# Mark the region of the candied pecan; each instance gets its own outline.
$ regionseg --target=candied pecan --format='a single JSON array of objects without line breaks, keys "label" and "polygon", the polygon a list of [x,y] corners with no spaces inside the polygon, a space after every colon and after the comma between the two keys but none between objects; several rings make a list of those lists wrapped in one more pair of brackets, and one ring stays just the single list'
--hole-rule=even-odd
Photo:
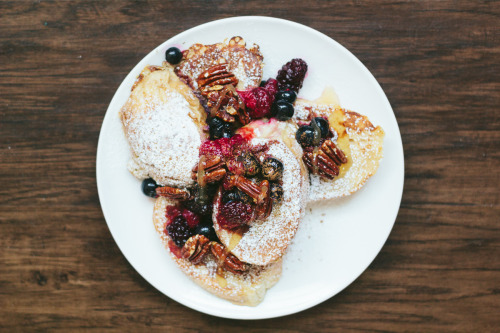
[{"label": "candied pecan", "polygon": [[156,193],[158,196],[165,197],[172,199],[183,200],[188,200],[190,197],[190,193],[188,190],[171,187],[167,186],[162,186],[164,187],[159,187],[156,189]]},{"label": "candied pecan", "polygon": [[225,247],[221,244],[213,241],[211,244],[211,251],[214,256],[221,262],[222,268],[226,270],[235,274],[241,274],[248,270],[249,265],[241,261],[235,256],[227,251]]},{"label": "candied pecan", "polygon": [[202,235],[198,234],[189,238],[184,245],[182,249],[182,256],[190,261],[195,265],[201,263],[203,259],[210,249],[211,244],[209,239]]},{"label": "candied pecan", "polygon": [[[225,164],[219,156],[215,155],[211,155],[207,156],[203,155],[198,164],[192,170],[192,179],[198,181],[199,185],[203,186],[207,183],[212,183],[221,180],[226,174]],[[202,179],[198,179],[198,172],[200,168],[203,170],[203,175]]]},{"label": "candied pecan", "polygon": [[272,211],[272,202],[270,194],[271,188],[270,189],[270,184],[268,180],[263,180],[259,185],[262,190],[265,194],[265,198],[261,204],[260,204],[256,207],[256,211],[257,219],[264,219],[268,217],[271,213]]},{"label": "candied pecan", "polygon": [[229,175],[225,180],[224,184],[224,188],[227,190],[236,187],[243,192],[251,197],[257,204],[261,204],[264,200],[266,198],[266,194],[259,185],[255,184],[250,180],[240,175]]},{"label": "candied pecan", "polygon": [[311,173],[316,174],[328,179],[332,179],[339,175],[340,169],[340,165],[347,163],[347,159],[344,153],[337,147],[333,141],[326,139],[317,151],[307,152],[303,153],[303,160]]}]

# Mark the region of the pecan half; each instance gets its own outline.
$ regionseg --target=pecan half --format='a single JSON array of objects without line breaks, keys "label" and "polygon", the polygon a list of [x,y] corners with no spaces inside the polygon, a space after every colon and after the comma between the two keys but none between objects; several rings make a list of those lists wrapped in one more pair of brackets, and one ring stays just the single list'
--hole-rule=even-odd
[{"label": "pecan half", "polygon": [[[198,181],[199,185],[203,186],[207,183],[212,183],[221,180],[226,174],[225,164],[219,156],[213,155],[209,155],[207,156],[203,155],[198,164],[192,170],[192,179]],[[203,170],[203,175],[201,179],[198,179],[198,172],[200,169]]]},{"label": "pecan half", "polygon": [[235,274],[241,274],[248,270],[249,265],[241,261],[235,256],[227,251],[225,247],[221,244],[216,242],[211,242],[211,251],[214,256],[221,262],[222,268]]},{"label": "pecan half", "polygon": [[156,188],[156,193],[158,196],[165,197],[172,199],[181,200],[188,200],[190,197],[190,193],[188,190],[171,187],[167,186],[162,186],[164,187],[160,187]]},{"label": "pecan half", "polygon": [[198,234],[189,238],[184,245],[181,251],[183,257],[191,261],[194,265],[201,263],[203,259],[210,249],[211,244],[208,238],[202,235]]},{"label": "pecan half", "polygon": [[210,113],[212,117],[217,117],[226,122],[233,122],[237,119],[245,126],[250,120],[249,115],[245,108],[243,101],[236,92],[235,87],[238,83],[238,79],[232,73],[228,71],[228,64],[220,64],[212,67],[200,74],[197,80],[200,92],[207,100],[207,105],[210,109]]},{"label": "pecan half", "polygon": [[311,173],[320,175],[322,178],[333,179],[340,174],[340,165],[347,163],[347,159],[344,153],[336,146],[334,142],[330,140],[326,140],[317,151],[307,152],[303,153],[303,160]]},{"label": "pecan half", "polygon": [[261,204],[256,206],[256,213],[257,219],[264,219],[268,217],[271,213],[272,211],[272,202],[270,194],[271,189],[270,188],[270,184],[268,180],[263,180],[259,185],[261,189],[265,194],[265,198]]},{"label": "pecan half", "polygon": [[261,204],[266,198],[266,194],[259,185],[255,184],[250,180],[240,175],[229,175],[226,179],[223,187],[227,190],[236,187],[246,194],[250,196],[257,204]]},{"label": "pecan half", "polygon": [[205,71],[200,74],[197,79],[197,82],[201,93],[205,96],[212,91],[216,91],[221,90],[226,85],[231,84],[237,86],[238,80],[232,73],[227,70],[228,64],[220,64],[211,67]]}]

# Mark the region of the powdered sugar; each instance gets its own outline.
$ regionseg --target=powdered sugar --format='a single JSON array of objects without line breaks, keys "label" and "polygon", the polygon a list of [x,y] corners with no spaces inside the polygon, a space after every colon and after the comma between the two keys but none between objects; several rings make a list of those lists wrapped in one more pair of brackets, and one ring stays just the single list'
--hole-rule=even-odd
[{"label": "powdered sugar", "polygon": [[146,77],[133,92],[130,99],[122,110],[123,115],[122,120],[132,152],[132,160],[129,164],[130,171],[137,177],[142,178],[151,177],[162,185],[186,187],[194,183],[191,177],[191,169],[198,161],[198,149],[201,143],[200,130],[194,120],[195,116],[192,107],[181,93],[171,88],[163,86],[164,82],[157,77],[164,74],[168,79],[168,72],[157,71],[148,75],[155,75],[155,80]]}]

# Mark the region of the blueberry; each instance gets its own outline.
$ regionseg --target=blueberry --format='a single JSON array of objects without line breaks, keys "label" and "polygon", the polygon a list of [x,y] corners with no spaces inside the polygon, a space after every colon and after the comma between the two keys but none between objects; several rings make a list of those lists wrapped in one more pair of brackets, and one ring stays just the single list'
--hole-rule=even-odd
[{"label": "blueberry", "polygon": [[275,98],[277,100],[282,100],[286,101],[290,103],[294,103],[297,97],[297,94],[292,90],[286,90],[284,91],[278,91],[280,92],[276,93]]},{"label": "blueberry", "polygon": [[264,160],[262,164],[262,176],[266,179],[272,181],[276,181],[282,178],[283,172],[283,167],[284,169],[282,162],[274,158],[270,157]]},{"label": "blueberry", "polygon": [[194,233],[202,235],[206,237],[210,240],[213,241],[217,241],[218,239],[215,231],[212,225],[211,225],[207,223],[199,223],[195,228]]},{"label": "blueberry", "polygon": [[264,87],[266,85],[267,81],[268,80],[265,80],[261,81],[261,82],[259,86],[260,87]]},{"label": "blueberry", "polygon": [[311,123],[311,127],[313,124],[313,122],[318,126],[321,131],[321,137],[324,138],[328,135],[330,129],[329,128],[329,122],[325,119],[321,117],[317,117],[313,119]]},{"label": "blueberry", "polygon": [[157,196],[156,193],[156,189],[158,186],[158,185],[152,178],[148,178],[148,179],[143,180],[142,185],[141,183],[142,192],[147,196],[155,198]]},{"label": "blueberry", "polygon": [[296,133],[296,140],[304,147],[314,146],[314,134],[315,132],[313,127],[308,125],[299,128]]},{"label": "blueberry", "polygon": [[270,185],[270,196],[272,200],[276,202],[280,202],[282,200],[283,196],[283,190],[282,186],[276,183],[271,182]]},{"label": "blueberry", "polygon": [[290,119],[293,116],[294,112],[294,108],[292,104],[284,100],[279,100],[274,103],[274,111],[273,113],[275,117],[276,118],[281,121],[285,121]]},{"label": "blueberry", "polygon": [[245,171],[245,175],[251,177],[255,176],[260,173],[260,165],[258,161],[254,155],[252,153],[248,152],[244,152],[241,156],[238,157],[238,159],[243,165],[243,167]]},{"label": "blueberry", "polygon": [[240,200],[240,196],[238,192],[236,191],[227,191],[229,192],[224,192],[224,194],[222,196],[222,202],[225,203],[229,202],[230,201],[238,201]]},{"label": "blueberry", "polygon": [[212,118],[208,121],[209,127],[210,139],[213,140],[221,138],[229,138],[233,136],[233,132],[230,124],[223,121],[219,118],[216,117]]},{"label": "blueberry", "polygon": [[182,52],[176,47],[170,47],[170,48],[166,50],[165,57],[166,61],[173,65],[175,65],[179,63],[181,61],[182,57]]}]

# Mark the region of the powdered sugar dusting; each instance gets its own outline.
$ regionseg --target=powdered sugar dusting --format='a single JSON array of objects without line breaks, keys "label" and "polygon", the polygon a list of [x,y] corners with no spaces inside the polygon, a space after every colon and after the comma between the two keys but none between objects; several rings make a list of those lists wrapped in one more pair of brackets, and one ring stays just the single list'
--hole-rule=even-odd
[{"label": "powdered sugar dusting", "polygon": [[[281,140],[292,134],[286,131],[287,124],[277,127],[274,122],[260,124],[258,133],[266,133],[273,138],[258,137],[251,140],[252,145],[269,144],[268,154],[281,161],[284,167],[283,174],[283,198],[281,203],[274,205],[270,216],[266,219],[253,222],[249,230],[245,233],[236,247],[232,251],[240,260],[257,265],[264,265],[276,260],[283,255],[295,234],[299,223],[305,212],[305,204],[307,200],[308,184],[307,175],[301,165],[301,159]],[[232,233],[218,227],[216,223],[215,227],[221,241],[227,246],[230,241]],[[275,130],[270,132],[265,129],[269,126]],[[302,150],[297,147],[293,148],[300,150],[300,155]],[[217,211],[216,206],[213,211]]]},{"label": "powdered sugar dusting", "polygon": [[123,112],[128,113],[126,117],[122,117],[127,136],[132,152],[132,160],[129,164],[129,169],[136,177],[141,178],[151,177],[162,185],[186,187],[194,183],[191,178],[191,169],[198,161],[198,150],[201,143],[200,133],[197,125],[192,118],[192,110],[191,106],[182,94],[172,89],[152,89],[153,93],[139,91],[134,97],[134,104],[126,105]]},{"label": "powdered sugar dusting", "polygon": [[281,275],[282,261],[280,260],[266,266],[252,266],[246,274],[238,275],[226,271],[223,277],[216,276],[217,266],[217,262],[211,255],[207,255],[204,261],[200,265],[195,265],[183,258],[176,257],[169,249],[168,243],[169,239],[168,235],[164,232],[167,221],[165,215],[165,208],[169,205],[173,205],[173,202],[163,197],[159,197],[155,202],[153,217],[154,226],[171,257],[181,270],[191,278],[196,283],[208,291],[220,297],[228,300],[236,304],[254,306],[260,303],[264,297],[267,289],[271,288],[279,279]]}]

